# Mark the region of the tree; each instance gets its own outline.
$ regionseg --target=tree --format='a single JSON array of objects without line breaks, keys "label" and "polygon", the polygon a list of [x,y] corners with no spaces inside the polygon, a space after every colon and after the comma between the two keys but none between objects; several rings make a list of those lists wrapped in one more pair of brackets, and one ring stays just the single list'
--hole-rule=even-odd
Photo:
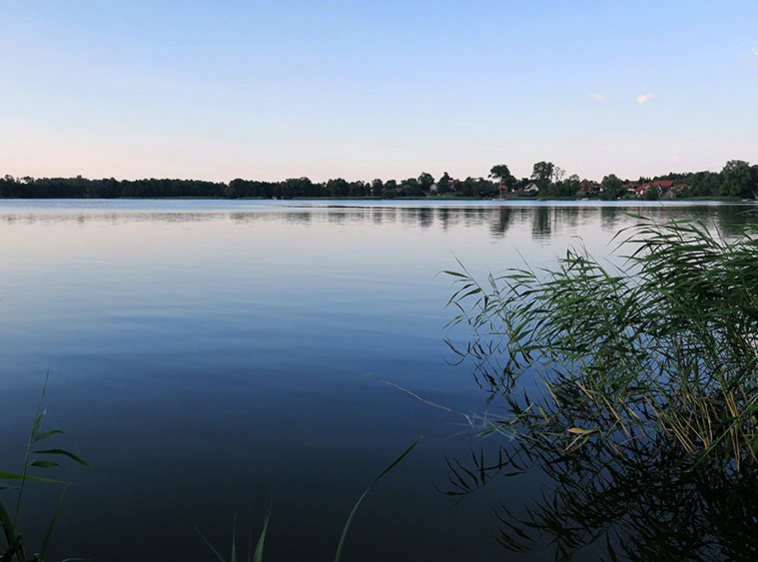
[{"label": "tree", "polygon": [[373,197],[382,197],[384,186],[383,182],[379,177],[371,182],[371,193]]},{"label": "tree", "polygon": [[686,197],[704,197],[720,194],[721,177],[718,173],[707,171],[702,171],[691,175],[688,179],[687,186],[682,194]]},{"label": "tree", "polygon": [[299,178],[289,178],[282,182],[280,182],[277,197],[279,197],[287,199],[295,197],[308,197],[315,196],[316,191],[310,179],[306,177],[301,177]]},{"label": "tree", "polygon": [[328,180],[327,185],[327,189],[329,193],[330,197],[334,198],[347,197],[349,193],[349,185],[347,181],[341,178],[337,178]]},{"label": "tree", "polygon": [[416,178],[409,178],[404,181],[402,186],[405,196],[418,197],[422,195],[421,186]]},{"label": "tree", "polygon": [[581,180],[578,175],[574,174],[567,178],[556,181],[552,188],[551,193],[558,197],[572,197],[576,196],[580,189]]},{"label": "tree", "polygon": [[360,180],[358,181],[350,182],[349,187],[349,197],[364,197],[370,194],[370,186],[366,183]]},{"label": "tree", "polygon": [[614,174],[609,174],[602,179],[601,186],[601,198],[608,200],[617,200],[622,194],[623,181]]},{"label": "tree", "polygon": [[459,183],[460,195],[464,197],[474,197],[474,189],[475,181],[472,177],[468,177],[461,183]]},{"label": "tree", "polygon": [[422,191],[427,193],[430,191],[431,187],[434,183],[434,178],[430,173],[424,172],[420,174],[417,180],[420,186]]},{"label": "tree", "polygon": [[384,185],[382,192],[382,198],[389,199],[393,198],[397,196],[397,182],[394,180],[388,180]]},{"label": "tree", "polygon": [[0,178],[0,197],[19,197],[20,192],[19,187],[20,185],[18,181],[11,175],[6,174],[3,178]]},{"label": "tree", "polygon": [[553,182],[556,183],[561,182],[565,176],[566,172],[565,169],[562,168],[558,166],[555,166],[553,171],[552,178]]},{"label": "tree", "polygon": [[448,173],[444,172],[442,176],[438,182],[438,187],[437,191],[440,195],[450,192],[450,183],[451,179]]},{"label": "tree", "polygon": [[661,189],[658,185],[654,183],[649,185],[647,189],[644,192],[643,196],[644,200],[651,201],[659,200],[661,195]]},{"label": "tree", "polygon": [[552,162],[541,161],[533,164],[533,172],[531,178],[538,187],[542,190],[546,189],[550,185],[553,175],[555,166]]},{"label": "tree", "polygon": [[726,196],[749,197],[754,197],[754,193],[756,186],[753,180],[749,163],[741,160],[730,160],[725,165],[721,172],[721,177],[722,181],[721,188],[721,194]]},{"label": "tree", "polygon": [[510,189],[512,189],[515,184],[516,180],[514,176],[511,173],[507,165],[503,164],[492,166],[488,177],[492,178],[499,182],[500,185],[504,185]]}]

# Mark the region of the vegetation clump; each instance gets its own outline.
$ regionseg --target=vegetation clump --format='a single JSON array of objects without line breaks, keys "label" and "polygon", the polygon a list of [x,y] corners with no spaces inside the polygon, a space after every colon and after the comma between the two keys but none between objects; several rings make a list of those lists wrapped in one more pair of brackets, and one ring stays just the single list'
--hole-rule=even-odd
[{"label": "vegetation clump", "polygon": [[593,545],[615,560],[621,551],[628,559],[756,559],[758,542],[751,531],[758,523],[758,370],[758,239],[747,230],[727,239],[698,221],[658,224],[637,216],[640,224],[617,235],[622,265],[603,265],[582,249],[570,249],[552,270],[511,269],[481,285],[466,272],[448,272],[458,280],[451,302],[460,311],[453,323],[469,324],[475,336],[466,346],[453,346],[462,362],[471,361],[475,377],[502,409],[497,418],[488,417],[485,433],[507,434],[511,439],[499,447],[496,461],[475,455],[467,461],[451,461],[450,495],[467,495],[496,475],[516,476],[537,468],[555,484],[521,512],[510,504],[499,511],[502,544],[513,551],[529,550],[548,538],[561,560]]},{"label": "vegetation clump", "polygon": [[[462,312],[455,322],[468,321],[476,333],[489,339],[488,356],[497,351],[506,361],[500,373],[483,373],[494,391],[506,394],[524,373],[541,377],[549,400],[547,405],[530,400],[517,408],[518,415],[507,423],[516,424],[537,418],[547,431],[572,449],[591,439],[610,439],[614,442],[648,438],[661,431],[672,436],[685,451],[699,457],[720,455],[726,469],[739,471],[743,465],[758,462],[758,240],[746,233],[733,240],[718,239],[701,223],[677,222],[659,226],[645,220],[621,246],[634,249],[620,268],[606,268],[582,250],[570,249],[556,270],[538,271],[519,269],[491,279],[487,290],[468,275],[457,273],[461,284],[452,300]],[[476,346],[468,346],[468,354],[477,354]]]}]

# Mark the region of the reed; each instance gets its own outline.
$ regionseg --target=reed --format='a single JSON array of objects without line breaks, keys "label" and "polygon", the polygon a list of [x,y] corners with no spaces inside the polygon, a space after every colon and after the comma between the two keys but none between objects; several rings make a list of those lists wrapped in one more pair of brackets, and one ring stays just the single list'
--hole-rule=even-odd
[{"label": "reed", "polygon": [[[32,471],[53,469],[59,465],[58,460],[66,458],[85,466],[88,464],[80,457],[68,450],[59,448],[38,448],[40,443],[56,435],[64,434],[60,429],[43,430],[42,426],[46,412],[43,407],[49,376],[49,370],[46,375],[29,437],[27,440],[21,473],[0,471],[0,482],[5,482],[9,484],[0,484],[0,491],[15,493],[15,505],[12,516],[4,502],[0,499],[0,528],[2,528],[2,541],[0,541],[0,562],[41,562],[45,560],[51,539],[62,504],[68,482],[32,474]],[[28,482],[38,482],[63,486],[58,502],[49,522],[39,551],[29,554],[18,526],[19,517],[23,503],[24,493]],[[72,561],[81,559],[69,558],[62,562]]]},{"label": "reed", "polygon": [[[358,498],[351,511],[344,525],[337,545],[334,562],[340,562],[350,526],[360,506],[370,491],[402,461],[418,444],[423,438],[419,437],[412,443],[396,458],[378,474]],[[253,534],[251,527],[250,531],[250,541],[248,545],[248,562],[263,562],[263,549],[271,513],[270,508],[264,519],[263,527],[258,539],[255,550],[251,547]],[[225,558],[202,533],[196,526],[196,530],[203,541],[209,548],[218,562],[227,562]],[[237,562],[236,527],[236,517],[233,526],[229,562]]]},{"label": "reed", "polygon": [[696,221],[657,224],[637,215],[638,225],[616,234],[618,266],[602,264],[581,248],[569,249],[554,267],[538,270],[522,267],[478,282],[464,269],[447,272],[456,279],[450,303],[458,312],[452,323],[467,325],[473,333],[467,345],[449,344],[460,362],[469,365],[477,382],[490,393],[488,415],[479,419],[479,432],[508,436],[491,451],[492,440],[469,458],[448,460],[448,495],[461,499],[497,477],[516,477],[537,470],[544,479],[540,494],[520,506],[504,501],[497,511],[498,539],[506,549],[521,553],[554,549],[555,559],[569,559],[589,549],[592,558],[642,560],[755,560],[758,553],[754,530],[758,520],[758,370],[758,239],[748,230],[725,236]]},{"label": "reed", "polygon": [[[506,404],[506,413],[490,427],[519,431],[524,439],[548,440],[567,451],[603,439],[617,446],[630,440],[655,440],[662,432],[694,459],[719,458],[725,471],[737,471],[758,464],[758,242],[748,230],[726,239],[699,222],[679,221],[660,225],[637,215],[638,225],[617,234],[616,252],[623,260],[620,266],[603,265],[581,248],[571,248],[555,267],[541,270],[514,268],[481,284],[464,270],[447,272],[457,280],[450,304],[459,310],[452,324],[469,324],[475,337],[464,347],[451,345],[462,361],[473,361],[474,376]],[[524,376],[541,380],[541,392],[513,392]]]}]

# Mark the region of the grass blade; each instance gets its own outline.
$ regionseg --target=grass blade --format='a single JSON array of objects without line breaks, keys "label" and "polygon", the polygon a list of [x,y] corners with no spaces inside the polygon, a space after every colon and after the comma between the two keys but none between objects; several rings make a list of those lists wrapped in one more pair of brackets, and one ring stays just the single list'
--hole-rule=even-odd
[{"label": "grass blade", "polygon": [[0,503],[0,526],[2,527],[9,549],[3,557],[3,560],[13,561],[13,558],[9,554],[14,554],[21,561],[26,562],[26,558],[21,541],[21,536],[17,533],[14,521],[1,502]]},{"label": "grass blade", "polygon": [[84,466],[89,466],[87,462],[77,455],[69,451],[63,449],[55,448],[57,449],[38,450],[33,452],[36,454],[62,455],[67,457]]},{"label": "grass blade", "polygon": [[254,554],[252,558],[252,562],[263,562],[263,553],[264,543],[267,532],[271,511],[269,510],[264,518],[263,528],[259,537],[257,545]]},{"label": "grass blade", "polygon": [[195,529],[198,534],[215,556],[219,562],[226,562],[224,558],[212,544],[203,534],[197,526],[195,526]]},{"label": "grass blade", "polygon": [[46,556],[47,551],[58,516],[60,512],[63,501],[65,494],[66,489],[65,486],[61,493],[56,509],[48,527],[47,531],[43,540],[43,543],[39,555],[39,560],[44,560]]},{"label": "grass blade", "polygon": [[376,484],[380,480],[387,474],[411,452],[421,440],[423,437],[419,437],[407,448],[391,463],[376,477],[361,495],[355,504],[348,517],[343,529],[338,545],[334,560],[334,562],[339,562],[350,525],[359,507],[364,499],[370,491]]}]

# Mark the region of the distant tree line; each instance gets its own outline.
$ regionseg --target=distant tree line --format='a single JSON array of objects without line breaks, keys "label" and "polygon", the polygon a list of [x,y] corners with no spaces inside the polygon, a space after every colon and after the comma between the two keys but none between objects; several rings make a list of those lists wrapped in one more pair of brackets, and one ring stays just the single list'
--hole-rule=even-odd
[{"label": "distant tree line", "polygon": [[[547,161],[536,162],[530,177],[516,178],[504,163],[492,167],[487,177],[455,179],[446,172],[437,180],[428,172],[403,180],[349,181],[339,178],[317,183],[305,177],[273,182],[236,178],[227,183],[197,180],[165,179],[117,180],[113,178],[89,179],[79,176],[72,178],[43,178],[3,176],[0,180],[0,198],[260,198],[264,199],[319,198],[373,198],[380,199],[438,197],[485,198],[510,197],[570,198],[580,196],[614,199],[644,196],[650,200],[665,194],[670,197],[731,197],[754,198],[758,195],[758,166],[739,160],[729,160],[720,172],[703,171],[691,173],[672,173],[654,178],[621,179],[614,174],[607,175],[599,183],[574,174],[567,176],[565,170]],[[640,191],[639,186],[652,188]]]},{"label": "distant tree line", "polygon": [[135,198],[188,197],[223,197],[226,184],[199,180],[159,179],[130,180],[102,179],[92,180],[78,176],[71,178],[34,178],[27,176],[19,178],[7,175],[0,179],[0,197],[7,198],[108,198],[131,197]]}]

